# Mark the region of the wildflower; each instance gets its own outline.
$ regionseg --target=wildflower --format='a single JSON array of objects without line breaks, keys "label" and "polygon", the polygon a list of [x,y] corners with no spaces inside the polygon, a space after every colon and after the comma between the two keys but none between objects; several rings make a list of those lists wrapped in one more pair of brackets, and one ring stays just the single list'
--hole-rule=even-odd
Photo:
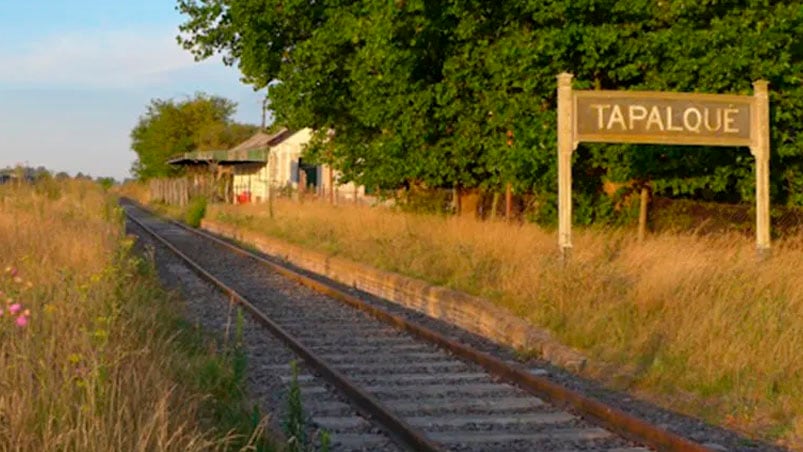
[{"label": "wildflower", "polygon": [[16,322],[17,326],[21,327],[25,327],[26,326],[28,322],[27,317],[23,316],[19,316],[18,318],[17,316]]},{"label": "wildflower", "polygon": [[17,268],[16,267],[8,266],[7,268],[6,266],[5,272],[11,276],[12,278],[17,276],[18,272]]},{"label": "wildflower", "polygon": [[23,279],[21,277],[17,276],[16,275],[13,279],[14,282],[18,284],[22,284],[23,283]]},{"label": "wildflower", "polygon": [[22,306],[18,303],[14,304],[13,304],[8,307],[8,310],[10,314],[15,314],[21,310]]}]

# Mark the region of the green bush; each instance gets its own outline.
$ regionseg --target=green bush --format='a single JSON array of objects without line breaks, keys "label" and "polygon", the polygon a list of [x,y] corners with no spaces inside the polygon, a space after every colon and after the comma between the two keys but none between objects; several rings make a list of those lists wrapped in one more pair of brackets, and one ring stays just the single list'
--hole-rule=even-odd
[{"label": "green bush", "polygon": [[196,197],[191,200],[185,214],[185,222],[192,227],[199,227],[206,213],[207,201],[205,197]]}]

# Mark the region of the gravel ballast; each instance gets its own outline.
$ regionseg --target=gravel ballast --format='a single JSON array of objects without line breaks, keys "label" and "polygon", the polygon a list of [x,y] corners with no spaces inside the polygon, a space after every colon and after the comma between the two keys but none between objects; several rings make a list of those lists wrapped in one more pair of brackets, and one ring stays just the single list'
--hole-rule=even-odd
[{"label": "gravel ballast", "polygon": [[[287,280],[251,260],[231,254],[180,229],[150,218],[147,225],[161,230],[168,240],[255,304],[349,376],[432,438],[453,450],[645,450],[572,414],[551,406],[523,391],[500,382],[475,365],[461,361],[433,346],[399,332],[333,300]],[[753,443],[735,434],[655,407],[627,395],[609,391],[544,362],[530,360],[526,364],[530,371],[596,398],[718,450],[768,450],[770,446]],[[345,399],[301,364],[299,379],[310,425],[308,432],[313,437],[323,428],[332,433],[333,450],[390,450],[394,448],[379,427],[357,414]],[[285,414],[290,364],[295,355],[250,319],[246,319],[243,339],[248,355],[248,384],[251,395],[265,411],[272,413],[275,426]],[[203,281],[171,253],[148,238],[142,238],[155,249],[154,254],[163,282],[180,291],[187,301],[187,319],[219,335],[231,330],[231,310],[228,300]],[[516,362],[516,353],[452,326],[359,292],[360,298],[393,313],[415,321],[507,361]],[[138,234],[142,230],[130,224],[130,230]]]}]

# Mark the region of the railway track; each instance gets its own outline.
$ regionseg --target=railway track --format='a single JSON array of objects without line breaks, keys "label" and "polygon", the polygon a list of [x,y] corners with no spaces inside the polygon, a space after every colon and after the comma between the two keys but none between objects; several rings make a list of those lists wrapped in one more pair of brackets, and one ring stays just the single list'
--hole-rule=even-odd
[{"label": "railway track", "polygon": [[[129,220],[180,257],[192,269],[246,309],[255,320],[299,355],[310,370],[298,376],[305,411],[314,426],[330,433],[332,450],[436,450],[485,451],[590,450],[630,452],[653,450],[708,450],[701,446],[575,392],[563,388],[542,377],[451,340],[434,331],[365,304],[352,295],[290,270],[203,232],[155,216],[131,202],[122,203]],[[319,294],[291,297],[276,288],[276,281],[289,278],[313,289]],[[263,365],[261,370],[280,375],[285,383],[291,380],[290,364]]]}]

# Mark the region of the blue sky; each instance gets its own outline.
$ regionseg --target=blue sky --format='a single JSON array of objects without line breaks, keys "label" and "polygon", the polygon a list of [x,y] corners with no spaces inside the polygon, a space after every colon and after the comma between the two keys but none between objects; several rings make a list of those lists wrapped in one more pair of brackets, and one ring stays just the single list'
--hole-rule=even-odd
[{"label": "blue sky", "polygon": [[240,82],[238,69],[224,66],[218,57],[197,64],[190,54],[179,47],[175,40],[182,17],[174,8],[173,0],[0,0],[0,168],[21,164],[46,167],[54,171],[81,172],[95,176],[112,176],[119,180],[129,176],[129,169],[136,156],[130,149],[129,133],[152,98],[184,98],[201,91],[226,97],[240,104],[235,120],[256,124],[261,121],[261,94]]}]

